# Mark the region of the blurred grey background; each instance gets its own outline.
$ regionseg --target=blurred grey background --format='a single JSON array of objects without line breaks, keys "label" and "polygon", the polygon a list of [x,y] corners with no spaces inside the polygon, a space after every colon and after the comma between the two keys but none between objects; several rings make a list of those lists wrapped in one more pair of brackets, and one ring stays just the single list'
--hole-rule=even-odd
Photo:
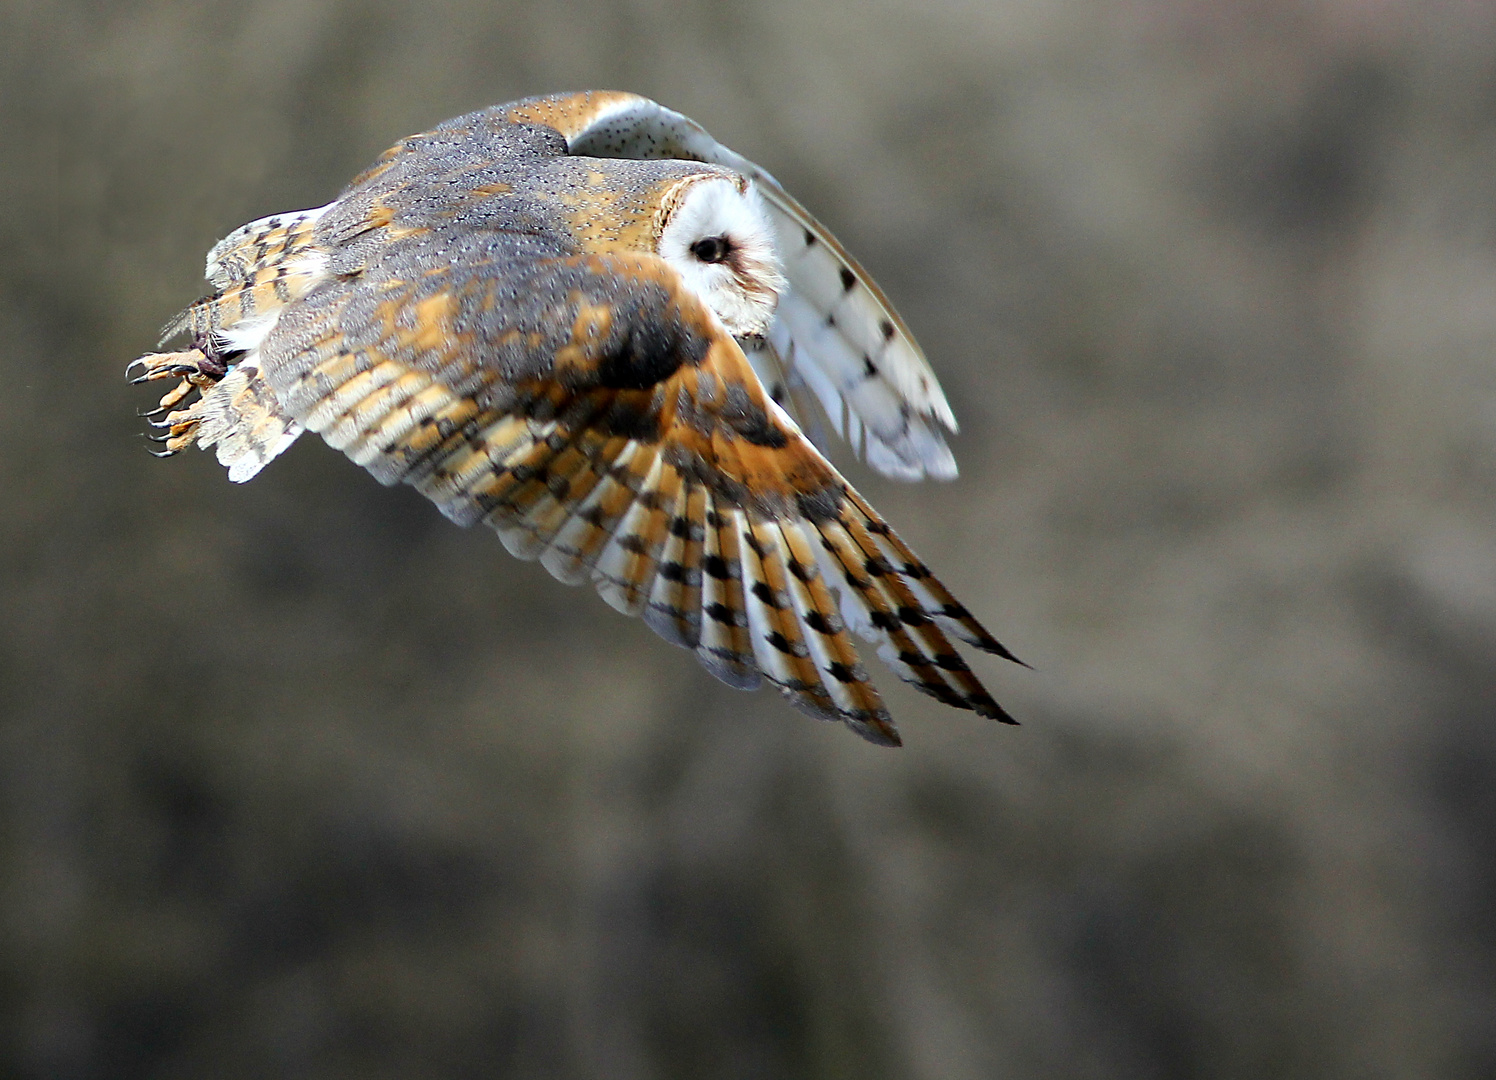
[{"label": "blurred grey background", "polygon": [[[1496,8],[1478,0],[769,0],[617,3],[348,0],[11,0],[0,15],[0,1075],[24,1078],[362,1077],[1477,1078],[1496,1075]],[[245,219],[324,202],[390,143],[452,115],[529,94],[592,87],[635,89],[680,110],[774,172],[856,252],[896,301],[942,375],[962,424],[957,483],[908,487],[847,470],[976,613],[1037,670],[982,661],[978,670],[1025,726],[1012,730],[944,709],[881,677],[908,746],[888,752],[795,713],[773,695],[729,691],[639,625],[507,555],[489,532],[456,530],[410,489],[387,490],[312,438],[242,488],[205,454],[151,460],[122,369],[201,288],[202,253]]]}]

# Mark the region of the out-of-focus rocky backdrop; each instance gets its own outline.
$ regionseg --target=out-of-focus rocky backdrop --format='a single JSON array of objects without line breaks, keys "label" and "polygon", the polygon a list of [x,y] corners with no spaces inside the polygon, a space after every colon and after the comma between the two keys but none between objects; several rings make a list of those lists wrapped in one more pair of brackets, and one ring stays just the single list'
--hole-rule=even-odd
[{"label": "out-of-focus rocky backdrop", "polygon": [[[557,3],[359,0],[18,0],[0,13],[0,1073],[28,1080],[236,1077],[1478,1078],[1496,1075],[1496,4],[1474,0],[946,0]],[[894,298],[942,375],[962,424],[959,481],[911,487],[848,472],[978,614],[1037,670],[983,661],[979,671],[1024,725],[1013,730],[947,710],[882,677],[908,746],[891,752],[710,679],[685,653],[504,552],[490,532],[455,529],[410,489],[388,490],[311,437],[242,488],[205,454],[153,461],[121,370],[200,289],[205,249],[248,218],[321,203],[395,139],[466,110],[535,93],[590,87],[633,88],[681,110],[775,173],[853,249]]]}]

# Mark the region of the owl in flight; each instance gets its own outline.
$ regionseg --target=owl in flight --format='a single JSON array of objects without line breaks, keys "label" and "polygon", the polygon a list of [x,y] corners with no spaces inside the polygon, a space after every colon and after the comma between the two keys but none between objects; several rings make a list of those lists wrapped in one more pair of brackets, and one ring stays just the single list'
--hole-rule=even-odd
[{"label": "owl in flight", "polygon": [[813,446],[814,409],[878,472],[905,479],[956,475],[945,437],[956,422],[928,363],[883,294],[838,242],[762,169],[718,143],[689,118],[632,93],[590,92],[535,98],[474,112],[399,142],[325,207],[270,216],[237,229],[208,253],[206,275],[214,290],[168,327],[164,340],[190,334],[186,350],[141,357],[136,381],[177,380],[152,414],[168,455],[193,444],[213,448],[235,482],[247,481],[309,428],[386,484],[411,483],[458,524],[488,523],[510,551],[569,583],[592,582],[605,601],[695,654],[711,674],[740,689],[768,681],[812,717],[841,720],[873,742],[897,746],[899,736],[848,635],[866,638],[900,678],[947,704],[1011,722],[951,645],[950,636],[1013,660]]}]

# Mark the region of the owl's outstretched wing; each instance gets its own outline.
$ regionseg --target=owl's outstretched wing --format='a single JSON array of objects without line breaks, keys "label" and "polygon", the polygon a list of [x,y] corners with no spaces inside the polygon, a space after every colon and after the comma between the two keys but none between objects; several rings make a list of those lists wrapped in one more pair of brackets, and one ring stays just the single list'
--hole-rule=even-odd
[{"label": "owl's outstretched wing", "polygon": [[901,679],[951,705],[1008,720],[949,642],[948,632],[984,651],[1009,656],[811,445],[768,397],[732,336],[662,260],[646,254],[577,254],[548,249],[544,238],[507,233],[456,258],[382,258],[359,275],[329,282],[287,310],[259,349],[263,373],[284,409],[386,483],[409,482],[459,523],[485,522],[521,558],[538,559],[563,582],[592,581],[608,603],[693,651],[711,672],[737,687],[774,683],[798,708],[820,718],[840,719],[871,741],[896,745],[898,735],[849,638],[849,627],[871,641]]},{"label": "owl's outstretched wing", "polygon": [[696,122],[647,98],[623,92],[595,91],[526,100],[503,108],[505,120],[542,124],[559,131],[572,154],[598,157],[682,158],[719,164],[752,177],[768,206],[790,291],[781,297],[778,313],[764,348],[773,352],[768,367],[783,366],[790,381],[802,381],[813,392],[833,426],[870,465],[886,475],[907,480],[954,477],[958,470],[944,436],[957,430],[955,418],[934,373],[908,329],[872,278],[832,235],[765,170],[716,141]]}]

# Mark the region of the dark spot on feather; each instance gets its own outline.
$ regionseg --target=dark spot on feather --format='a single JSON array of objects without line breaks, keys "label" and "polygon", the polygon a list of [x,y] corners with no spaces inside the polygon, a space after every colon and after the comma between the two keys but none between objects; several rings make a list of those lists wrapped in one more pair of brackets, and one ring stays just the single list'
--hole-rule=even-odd
[{"label": "dark spot on feather", "polygon": [[717,622],[729,625],[736,625],[737,619],[733,610],[720,603],[713,602],[704,608],[704,613]]},{"label": "dark spot on feather", "polygon": [[814,245],[817,241],[817,237],[810,230],[806,229],[804,232],[804,242],[807,247]]},{"label": "dark spot on feather", "polygon": [[804,618],[804,623],[822,635],[833,635],[839,632],[841,627],[831,621],[820,611],[812,610]]},{"label": "dark spot on feather", "polygon": [[607,435],[656,443],[660,439],[659,417],[629,400],[623,395],[617,395],[598,419],[597,424]]},{"label": "dark spot on feather", "polygon": [[709,575],[719,580],[729,580],[736,579],[739,575],[735,564],[731,563],[717,555],[708,555],[703,561],[703,570]]},{"label": "dark spot on feather", "polygon": [[547,491],[558,501],[565,501],[571,485],[570,479],[563,476],[550,476],[547,482]]},{"label": "dark spot on feather", "polygon": [[[797,507],[801,516],[812,522],[819,522],[835,518],[840,512],[843,495],[843,490],[840,485],[829,485],[813,492],[798,493],[796,497]],[[834,550],[834,545],[823,536],[822,543],[827,550]]]},{"label": "dark spot on feather", "polygon": [[775,648],[781,652],[794,655],[795,651],[793,646],[780,631],[775,631],[766,636],[766,640]]},{"label": "dark spot on feather", "polygon": [[832,313],[826,316],[825,322],[826,326],[834,328],[837,324],[835,315]]},{"label": "dark spot on feather", "polygon": [[864,564],[864,569],[866,573],[873,577],[880,577],[885,576],[891,573],[892,569],[883,558],[875,556],[867,559]]},{"label": "dark spot on feather", "polygon": [[656,302],[653,296],[645,296],[618,303],[604,352],[595,365],[597,382],[604,387],[623,389],[642,389],[650,387],[669,377],[684,364],[695,366],[705,356],[710,344],[706,338],[694,333],[676,316],[672,316],[663,296]]},{"label": "dark spot on feather", "polygon": [[880,321],[880,329],[885,340],[890,340],[896,335],[896,330],[891,321],[885,319]]},{"label": "dark spot on feather", "polygon": [[951,602],[944,605],[942,610],[942,614],[953,619],[963,619],[970,618],[970,613],[964,606],[956,602]]},{"label": "dark spot on feather", "polygon": [[869,379],[876,379],[878,376],[878,365],[873,362],[873,358],[865,353],[862,353],[862,374]]},{"label": "dark spot on feather", "polygon": [[621,486],[633,492],[637,492],[643,480],[631,470],[627,464],[619,464],[608,470],[608,475],[611,480]]},{"label": "dark spot on feather", "polygon": [[630,533],[617,539],[618,546],[623,550],[633,554],[643,555],[649,552],[650,546],[645,537],[635,533]]},{"label": "dark spot on feather", "polygon": [[951,653],[940,653],[935,655],[934,659],[937,666],[947,671],[967,671],[967,667],[958,655]]},{"label": "dark spot on feather", "polygon": [[813,567],[807,567],[798,561],[793,559],[788,559],[786,564],[790,572],[794,577],[803,582],[808,582],[814,579],[816,575]]},{"label": "dark spot on feather", "polygon": [[905,575],[912,580],[920,580],[930,576],[928,569],[917,563],[905,563],[902,568]]},{"label": "dark spot on feather", "polygon": [[913,651],[907,650],[903,650],[898,653],[898,659],[907,666],[916,667],[921,667],[928,666],[929,661],[923,654]]},{"label": "dark spot on feather", "polygon": [[777,610],[781,607],[774,590],[764,582],[757,582],[752,587],[752,594],[766,605]]},{"label": "dark spot on feather", "polygon": [[839,269],[840,277],[844,291],[848,292],[852,290],[856,283],[856,278],[854,273],[847,267],[844,266]]},{"label": "dark spot on feather", "polygon": [[854,590],[861,591],[871,587],[871,582],[867,579],[858,577],[854,571],[847,568],[844,572],[844,576],[847,582]]},{"label": "dark spot on feather", "polygon": [[899,617],[906,625],[915,626],[921,626],[929,624],[930,618],[920,609],[908,606],[901,606],[898,610]]},{"label": "dark spot on feather", "polygon": [[833,662],[827,666],[827,672],[842,683],[849,683],[858,681],[858,676],[850,666],[840,662]]},{"label": "dark spot on feather", "polygon": [[725,387],[724,402],[719,414],[726,423],[746,440],[755,445],[775,449],[785,446],[788,441],[786,434],[771,422],[767,411],[750,397],[746,389],[738,384],[731,384]]},{"label": "dark spot on feather", "polygon": [[669,526],[670,533],[678,538],[687,539],[701,539],[700,531],[689,518],[677,516],[671,519]]},{"label": "dark spot on feather", "polygon": [[659,568],[659,575],[669,581],[693,585],[699,581],[699,573],[679,563],[673,561],[662,563]]},{"label": "dark spot on feather", "polygon": [[705,471],[699,476],[692,476],[691,479],[710,484],[714,498],[729,506],[740,507],[747,506],[752,496],[747,486],[718,470],[710,473]]},{"label": "dark spot on feather", "polygon": [[870,620],[873,626],[887,632],[899,630],[901,625],[897,617],[886,611],[875,610],[870,613]]}]

